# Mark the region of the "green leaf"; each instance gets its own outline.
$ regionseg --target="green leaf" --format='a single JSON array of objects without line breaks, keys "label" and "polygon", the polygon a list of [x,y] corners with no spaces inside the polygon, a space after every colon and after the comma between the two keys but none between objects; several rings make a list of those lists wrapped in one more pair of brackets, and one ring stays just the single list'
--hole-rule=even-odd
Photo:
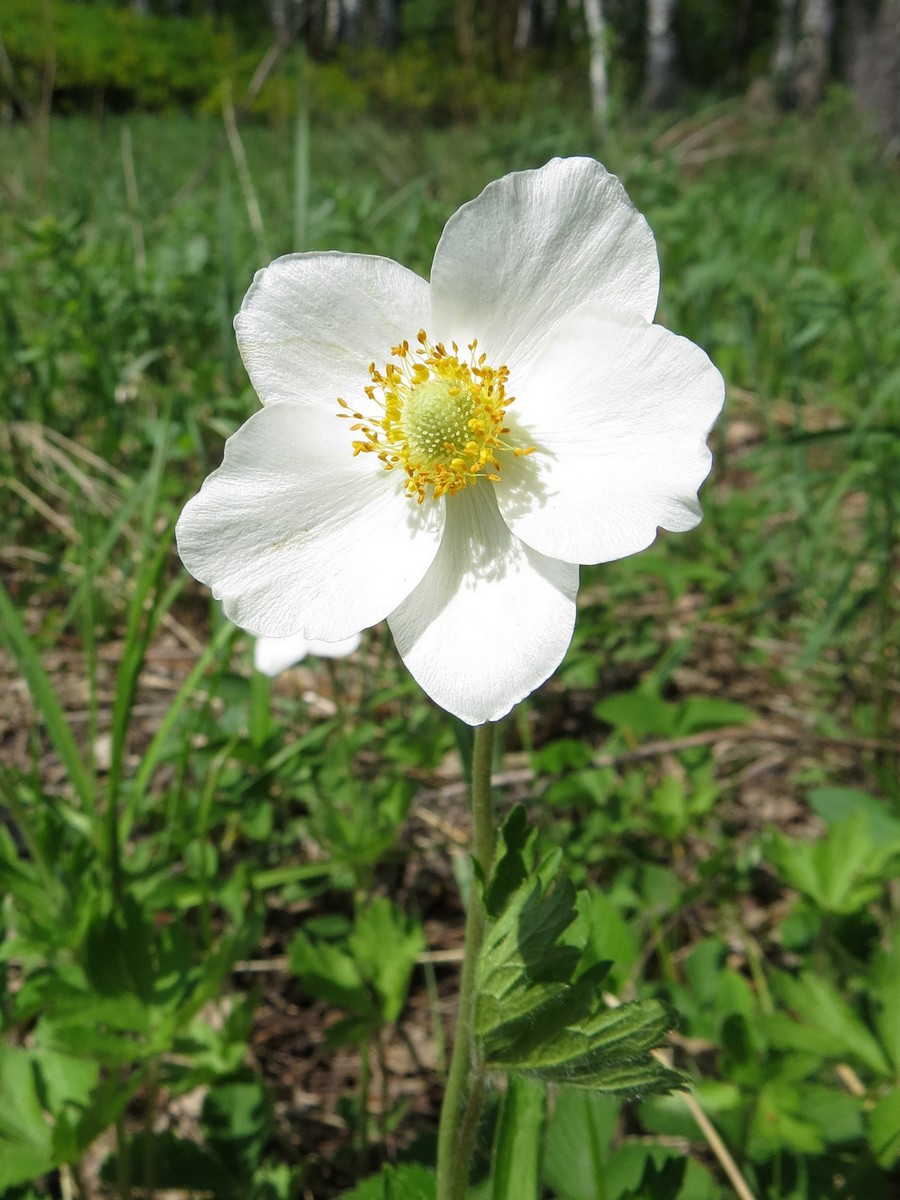
[{"label": "green leaf", "polygon": [[512,1076],[509,1080],[495,1137],[491,1200],[538,1200],[541,1137],[546,1099],[545,1088],[533,1080]]},{"label": "green leaf", "polygon": [[[641,1125],[647,1132],[691,1139],[697,1137],[697,1127],[695,1119],[685,1103],[685,1096],[677,1094],[651,1096],[642,1101],[639,1107]],[[738,1113],[742,1105],[741,1089],[732,1083],[725,1083],[714,1080],[696,1080],[692,1090],[695,1099],[709,1116],[718,1118],[725,1114]]]},{"label": "green leaf", "polygon": [[386,898],[377,897],[357,913],[353,927],[343,943],[333,943],[321,937],[311,938],[305,931],[298,932],[289,948],[291,968],[308,991],[348,1011],[356,1021],[340,1032],[341,1041],[352,1028],[360,1038],[381,1022],[396,1020],[407,997],[410,976],[417,958],[425,946],[424,935],[420,924],[405,917]]},{"label": "green leaf", "polygon": [[603,1194],[607,1158],[618,1121],[620,1104],[614,1097],[564,1087],[558,1092],[549,1117],[543,1178],[564,1200],[595,1200]]},{"label": "green leaf", "polygon": [[617,971],[625,973],[636,963],[640,952],[637,936],[623,916],[620,908],[603,892],[593,889],[579,891],[577,899],[579,912],[584,921],[586,943],[588,948],[587,962],[613,962]]},{"label": "green leaf", "polygon": [[864,1111],[862,1098],[832,1088],[812,1083],[803,1085],[802,1108],[803,1116],[818,1126],[825,1141],[830,1144],[847,1144],[858,1143],[864,1135]]},{"label": "green leaf", "polygon": [[52,683],[44,670],[34,645],[27,632],[16,607],[0,583],[0,636],[6,643],[27,685],[36,709],[43,720],[57,753],[64,764],[70,782],[80,801],[85,813],[93,814],[96,808],[95,784],[90,772],[78,749],[76,741]]},{"label": "green leaf", "polygon": [[[210,1150],[192,1141],[177,1137],[171,1130],[153,1134],[150,1146],[154,1168],[155,1187],[163,1191],[196,1192],[214,1195],[222,1200],[237,1200],[247,1195],[242,1180],[234,1180],[230,1173]],[[128,1161],[139,1166],[136,1183],[140,1182],[140,1164],[144,1163],[148,1148],[143,1133],[128,1139],[126,1146]],[[115,1152],[103,1164],[100,1177],[110,1185],[115,1185],[118,1157]]]},{"label": "green leaf", "polygon": [[165,1024],[161,1023],[155,1026],[151,1011],[134,995],[126,992],[105,997],[92,991],[72,992],[62,997],[38,1023],[36,1037],[39,1044],[47,1049],[74,1057],[88,1056],[107,1066],[133,1064],[168,1049]]},{"label": "green leaf", "polygon": [[607,1191],[610,1200],[674,1200],[681,1190],[687,1162],[683,1155],[677,1155],[665,1147],[628,1141],[612,1155],[608,1164]]},{"label": "green leaf", "polygon": [[751,1155],[756,1159],[766,1160],[778,1151],[788,1149],[802,1154],[815,1155],[821,1153],[825,1144],[819,1127],[805,1115],[803,1104],[803,1090],[784,1082],[775,1080],[765,1084],[760,1092],[751,1128]]},{"label": "green leaf", "polygon": [[869,817],[860,811],[843,818],[832,826],[824,837],[813,843],[793,839],[776,832],[771,835],[769,843],[769,856],[788,884],[809,898],[824,911],[840,914],[853,913],[866,906],[882,892],[884,887],[883,872],[887,861],[900,851],[899,843],[878,843],[873,838]]},{"label": "green leaf", "polygon": [[373,1016],[376,1010],[373,1000],[365,986],[359,967],[352,955],[342,948],[320,940],[313,941],[302,931],[297,931],[289,947],[290,969],[301,981],[303,987],[313,995],[361,1016]]},{"label": "green leaf", "polygon": [[900,822],[890,812],[885,801],[856,789],[837,787],[822,787],[809,791],[809,802],[816,813],[831,826],[857,813],[863,813],[866,818],[871,838],[875,845],[900,844]]},{"label": "green leaf", "polygon": [[893,1067],[895,1078],[900,1078],[900,928],[895,933],[889,949],[876,957],[871,977],[872,987],[877,1004],[875,1023],[882,1044]]},{"label": "green leaf", "polygon": [[364,978],[372,984],[380,1000],[381,1014],[386,1021],[396,1021],[407,998],[411,974],[418,956],[425,948],[425,939],[421,924],[404,916],[384,897],[374,897],[368,906],[357,914],[355,926],[348,940],[350,948]]},{"label": "green leaf", "polygon": [[511,898],[526,878],[525,854],[527,846],[534,837],[534,831],[527,831],[525,808],[518,804],[512,810],[504,823],[500,837],[501,850],[494,867],[490,884],[485,890],[484,902],[487,913],[491,916],[497,916],[509,903]]},{"label": "green leaf", "polygon": [[900,1086],[890,1091],[878,1101],[869,1114],[869,1126],[868,1135],[871,1148],[881,1166],[889,1170],[900,1158]]},{"label": "green leaf", "polygon": [[0,1191],[25,1183],[45,1173],[54,1165],[54,1158],[51,1128],[44,1114],[38,1090],[38,1077],[33,1056],[26,1050],[0,1042],[0,1095],[5,1099],[0,1108]]},{"label": "green leaf", "polygon": [[394,1167],[385,1165],[379,1175],[371,1177],[350,1192],[342,1193],[341,1200],[435,1200],[435,1178],[433,1172],[415,1164],[405,1164]]},{"label": "green leaf", "polygon": [[678,710],[676,706],[664,700],[654,691],[639,688],[631,692],[624,693],[607,698],[595,705],[594,712],[597,717],[613,726],[627,738],[633,740],[655,735],[670,737],[676,735],[678,722]]},{"label": "green leaf", "polygon": [[[581,949],[561,939],[577,917],[575,888],[567,878],[548,882],[546,861],[535,869],[530,860],[531,839],[524,836],[521,819],[517,815],[503,827],[498,869],[505,883],[495,888],[496,872],[485,892],[493,901],[478,964],[475,1034],[485,1062],[494,1069],[532,1073],[545,1080],[557,1080],[613,1092],[634,1093],[678,1087],[681,1077],[663,1067],[649,1052],[663,1041],[673,1021],[669,1009],[655,1000],[611,1009],[604,1002],[600,985],[610,966],[603,961],[584,968]],[[499,897],[505,897],[505,907],[496,910]],[[513,889],[510,881],[520,877],[521,882]]]},{"label": "green leaf", "polygon": [[724,698],[712,696],[689,696],[680,704],[677,725],[679,735],[688,735],[695,732],[725,728],[730,726],[752,724],[757,718],[757,714],[746,706]]},{"label": "green leaf", "polygon": [[202,1114],[202,1123],[207,1143],[231,1176],[249,1180],[260,1160],[272,1126],[273,1109],[271,1095],[263,1082],[258,1079],[218,1082],[205,1096]]},{"label": "green leaf", "polygon": [[797,1014],[797,1024],[776,1016],[764,1020],[764,1026],[776,1045],[811,1050],[831,1060],[848,1057],[862,1064],[881,1076],[890,1076],[891,1068],[878,1041],[838,991],[825,979],[810,972],[795,978],[782,974],[776,977],[777,988],[789,1007]]}]

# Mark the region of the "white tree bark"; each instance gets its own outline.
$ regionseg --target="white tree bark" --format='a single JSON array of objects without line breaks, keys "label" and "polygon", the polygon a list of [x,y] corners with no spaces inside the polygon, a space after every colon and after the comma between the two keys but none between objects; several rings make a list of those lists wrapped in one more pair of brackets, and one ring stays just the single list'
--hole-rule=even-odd
[{"label": "white tree bark", "polygon": [[361,33],[361,5],[360,0],[342,0],[343,16],[343,28],[342,37],[350,46],[359,44]]},{"label": "white tree bark", "polygon": [[834,0],[804,0],[801,15],[795,82],[796,101],[800,109],[808,112],[815,108],[823,98],[830,78],[831,44],[835,19]]},{"label": "white tree bark", "polygon": [[518,7],[514,39],[514,49],[520,53],[528,49],[532,41],[534,21],[534,16],[532,0],[520,0]]},{"label": "white tree bark", "polygon": [[900,0],[881,0],[880,4],[873,5],[856,3],[850,4],[845,15],[845,36],[847,40],[843,56],[848,81],[854,89],[858,104],[872,115],[879,131],[886,141],[888,154],[900,155]]},{"label": "white tree bark", "polygon": [[600,141],[605,137],[608,126],[608,77],[606,57],[605,23],[602,4],[602,0],[583,0],[584,15],[588,33],[589,45],[589,72],[592,116],[595,133]]},{"label": "white tree bark", "polygon": [[324,39],[326,45],[332,47],[336,45],[340,36],[341,28],[342,6],[341,0],[326,0],[325,6]]},{"label": "white tree bark", "polygon": [[647,0],[647,46],[646,59],[645,102],[652,108],[666,109],[673,106],[677,98],[678,84],[677,51],[673,23],[677,0]]},{"label": "white tree bark", "polygon": [[778,31],[772,63],[772,73],[777,87],[782,88],[793,80],[796,56],[796,30],[797,0],[780,0]]}]

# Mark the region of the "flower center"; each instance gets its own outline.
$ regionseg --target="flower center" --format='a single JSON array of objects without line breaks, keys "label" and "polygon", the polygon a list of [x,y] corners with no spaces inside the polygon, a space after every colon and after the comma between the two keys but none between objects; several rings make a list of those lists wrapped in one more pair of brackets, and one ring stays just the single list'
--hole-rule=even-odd
[{"label": "flower center", "polygon": [[351,429],[362,435],[352,442],[354,456],[363,453],[375,453],[386,470],[402,469],[407,476],[405,488],[421,504],[429,493],[435,499],[445,495],[453,495],[482,478],[499,483],[502,453],[510,451],[517,457],[532,453],[534,447],[513,447],[505,439],[511,429],[505,424],[506,410],[515,398],[506,394],[508,367],[488,367],[484,353],[477,357],[477,340],[469,344],[469,361],[460,361],[458,345],[451,343],[452,353],[440,343],[432,344],[423,330],[418,335],[419,348],[412,352],[407,340],[390,351],[397,362],[388,363],[382,373],[373,363],[368,369],[372,382],[364,391],[380,411],[375,417],[352,411],[346,401],[338,397],[342,417],[354,419]]}]

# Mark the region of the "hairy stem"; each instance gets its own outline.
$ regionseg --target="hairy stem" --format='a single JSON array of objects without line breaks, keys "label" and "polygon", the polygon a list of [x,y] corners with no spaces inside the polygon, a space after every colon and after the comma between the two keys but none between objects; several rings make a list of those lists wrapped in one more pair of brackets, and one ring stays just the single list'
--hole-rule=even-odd
[{"label": "hairy stem", "polygon": [[[437,1200],[463,1200],[467,1185],[475,1134],[483,1095],[483,1068],[477,1061],[474,1033],[476,995],[476,969],[484,932],[485,915],[477,886],[473,886],[468,905],[456,1032],[439,1126],[437,1170]],[[474,734],[471,787],[473,827],[473,857],[486,878],[489,874],[494,854],[495,835],[491,787],[491,773],[494,727],[490,723],[477,727]]]}]

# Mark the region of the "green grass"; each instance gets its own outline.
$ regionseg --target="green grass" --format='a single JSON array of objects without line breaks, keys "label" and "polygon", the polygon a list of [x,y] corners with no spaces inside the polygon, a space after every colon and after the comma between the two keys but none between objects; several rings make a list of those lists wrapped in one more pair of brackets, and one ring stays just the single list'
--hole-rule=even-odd
[{"label": "green grass", "polygon": [[[36,1181],[59,1164],[75,1195],[97,1195],[79,1163],[103,1129],[116,1130],[108,1187],[209,1185],[218,1196],[337,1195],[398,1147],[412,1159],[435,1114],[409,1111],[389,1083],[372,1119],[347,1095],[334,1122],[301,1125],[275,1068],[244,1053],[266,1010],[241,963],[288,954],[290,972],[270,985],[320,1024],[327,1004],[330,1045],[362,1046],[375,1065],[399,1042],[394,1021],[409,991],[421,1000],[400,1020],[433,1031],[453,973],[415,960],[424,920],[437,940],[460,921],[449,871],[427,884],[460,816],[455,732],[401,672],[383,629],[330,675],[315,665],[270,689],[250,674],[246,644],[179,568],[171,538],[172,521],[256,403],[234,348],[231,321],[254,271],[268,255],[315,247],[384,253],[425,274],[445,219],[493,177],[562,154],[595,152],[586,118],[548,105],[513,122],[435,130],[389,128],[371,119],[241,129],[260,228],[227,144],[187,193],[183,187],[221,138],[218,124],[172,117],[0,127],[0,386],[6,419],[0,437],[5,526],[0,624],[5,689],[21,674],[33,699],[0,709],[9,756],[1,771],[0,884],[7,896],[0,967],[0,1090],[14,1098],[15,1119],[0,1115],[0,1197],[49,1195]],[[735,103],[687,116],[678,127],[621,128],[599,156],[620,176],[657,235],[664,274],[660,320],[708,348],[730,386],[700,527],[622,562],[584,572],[577,636],[560,672],[505,728],[506,797],[524,799],[545,847],[563,846],[566,873],[590,889],[579,919],[595,959],[613,958],[609,991],[672,1001],[681,1018],[677,1056],[756,1196],[889,1198],[897,1182],[900,1058],[896,891],[888,886],[900,856],[897,730],[896,481],[900,473],[897,178],[838,99],[812,124],[752,117]],[[542,1183],[559,1200],[631,1196],[696,1200],[732,1194],[717,1162],[679,1098],[647,1098],[638,1106],[562,1090],[547,1128]],[[154,1115],[200,1085],[206,1097],[193,1141],[153,1132]]]}]

